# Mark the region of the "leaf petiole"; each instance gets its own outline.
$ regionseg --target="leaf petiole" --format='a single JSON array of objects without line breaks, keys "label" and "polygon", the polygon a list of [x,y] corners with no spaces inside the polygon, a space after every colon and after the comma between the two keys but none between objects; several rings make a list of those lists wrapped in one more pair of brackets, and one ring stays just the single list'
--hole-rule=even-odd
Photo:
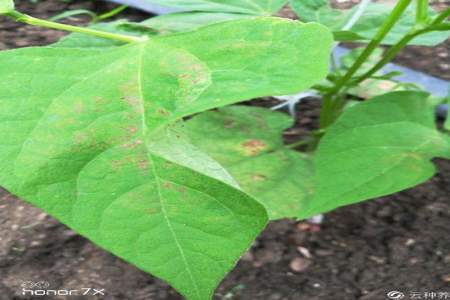
[{"label": "leaf petiole", "polygon": [[95,18],[94,19],[95,23],[96,22],[110,18],[120,13],[129,7],[126,5],[122,5],[108,12],[102,14]]},{"label": "leaf petiole", "polygon": [[448,8],[442,12],[433,20],[432,25],[437,25],[443,23],[449,16],[450,18],[450,8]]},{"label": "leaf petiole", "polygon": [[64,24],[37,18],[21,13],[17,11],[13,10],[4,15],[7,16],[15,20],[15,21],[31,25],[38,26],[60,30],[82,33],[102,38],[119,41],[127,43],[141,42],[146,40],[145,38],[125,35],[119,34],[96,30],[88,28]]}]

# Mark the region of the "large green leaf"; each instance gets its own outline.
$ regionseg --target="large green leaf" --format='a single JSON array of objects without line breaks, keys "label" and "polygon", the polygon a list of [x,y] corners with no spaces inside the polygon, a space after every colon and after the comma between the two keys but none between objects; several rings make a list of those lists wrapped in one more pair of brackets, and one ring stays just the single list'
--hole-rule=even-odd
[{"label": "large green leaf", "polygon": [[266,16],[275,14],[279,9],[289,1],[287,0],[143,0],[146,2],[160,5],[162,6],[175,8],[182,11],[192,11],[237,13],[243,14],[260,15]]},{"label": "large green leaf", "polygon": [[312,185],[313,175],[310,159],[306,155],[285,147],[282,140],[282,132],[292,125],[292,119],[287,115],[262,108],[243,106],[233,106],[203,113],[186,122],[186,130],[193,143],[223,165],[238,182],[243,190],[247,192],[265,205],[271,219],[277,219],[289,217],[296,217],[301,214],[303,202],[310,200],[313,189]]},{"label": "large green leaf", "polygon": [[10,12],[10,11],[14,10],[14,2],[11,0],[0,0],[0,14],[4,14]]},{"label": "large green leaf", "polygon": [[328,57],[332,39],[327,29],[317,24],[304,24],[272,18],[260,18],[219,24],[189,33],[153,38],[149,41],[117,47],[80,49],[59,47],[29,48],[0,52],[0,184],[15,194],[41,208],[104,248],[145,270],[169,282],[189,299],[201,300],[210,299],[213,289],[265,225],[267,216],[263,207],[253,199],[223,181],[234,184],[220,167],[209,159],[196,161],[199,152],[179,138],[169,125],[182,117],[208,109],[263,95],[292,93],[306,88],[326,75]]},{"label": "large green leaf", "polygon": [[434,157],[450,158],[450,138],[436,130],[433,107],[427,104],[428,93],[404,91],[389,93],[356,105],[347,109],[334,125],[327,129],[327,133],[321,141],[314,159],[316,181],[315,185],[316,189],[314,198],[303,213],[302,217],[307,217],[345,205],[393,193],[414,186],[427,180],[435,173],[435,167],[429,160]]},{"label": "large green leaf", "polygon": [[[291,5],[301,20],[307,22],[318,22],[328,27],[333,31],[336,32],[335,37],[346,41],[357,40],[364,41],[371,40],[375,35],[392,10],[392,5],[384,3],[370,3],[361,17],[353,27],[348,31],[341,31],[344,26],[354,14],[358,6],[355,6],[351,9],[343,10],[335,9],[331,7],[328,0],[290,0]],[[415,9],[414,5],[410,5],[407,10],[400,18],[393,28],[383,41],[383,44],[388,45],[394,44],[413,28],[415,24]],[[415,38],[410,44],[419,45],[433,46],[443,42],[450,36],[450,31],[438,31],[421,35]],[[430,8],[429,13],[430,17],[436,16],[436,12]]]}]

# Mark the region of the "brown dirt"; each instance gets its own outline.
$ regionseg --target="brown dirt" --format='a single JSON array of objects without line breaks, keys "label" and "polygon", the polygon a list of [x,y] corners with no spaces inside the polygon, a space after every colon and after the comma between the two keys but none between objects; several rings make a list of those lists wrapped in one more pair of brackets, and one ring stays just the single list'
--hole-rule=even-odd
[{"label": "brown dirt", "polygon": [[[227,277],[217,291],[215,299],[268,300],[383,300],[387,291],[398,290],[405,292],[450,292],[448,285],[450,278],[450,239],[448,233],[450,226],[450,206],[448,202],[450,193],[450,161],[436,161],[440,171],[432,180],[413,189],[357,205],[348,206],[327,214],[324,223],[320,226],[286,220],[271,223],[249,252],[245,254],[237,266]],[[100,249],[39,210],[10,195],[6,191],[0,190],[0,300],[56,299],[51,297],[38,297],[20,296],[21,284],[27,281],[48,282],[51,288],[66,289],[97,288],[106,290],[105,297],[87,296],[61,297],[57,299],[160,300],[180,300],[180,296],[164,283]],[[0,19],[0,49],[47,44],[61,36],[58,32],[19,25]],[[35,6],[24,0],[19,2],[21,9],[38,16],[53,15],[64,9],[87,8],[104,10],[105,6],[93,7],[93,3],[78,1],[68,4],[58,1],[41,1]],[[299,105],[296,127],[287,132],[295,135],[301,135],[317,123],[317,102],[310,100]],[[426,50],[431,52],[425,56],[430,70],[438,65],[433,50]],[[403,59],[408,64],[414,64],[415,60]],[[443,48],[447,54],[449,44]],[[139,13],[137,19],[145,17]],[[77,19],[74,23],[86,21]]]}]

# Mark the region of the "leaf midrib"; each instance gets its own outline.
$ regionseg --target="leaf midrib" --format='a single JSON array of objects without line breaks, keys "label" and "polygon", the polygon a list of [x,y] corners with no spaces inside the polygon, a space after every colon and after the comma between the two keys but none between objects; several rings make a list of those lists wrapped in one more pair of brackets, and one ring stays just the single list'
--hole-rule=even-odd
[{"label": "leaf midrib", "polygon": [[161,191],[161,178],[158,174],[153,158],[153,154],[151,153],[147,144],[147,140],[148,128],[146,124],[146,118],[144,101],[143,82],[143,55],[144,57],[146,43],[141,43],[138,58],[138,74],[137,74],[139,97],[139,102],[141,110],[141,115],[142,137],[146,145],[145,149],[151,166],[151,170],[156,180],[155,182],[162,214],[169,230],[172,236],[181,258],[185,267],[185,269],[190,279],[191,283],[195,290],[198,299],[201,299],[200,291],[187,260],[183,249],[174,230],[170,220],[165,206],[163,197]]}]

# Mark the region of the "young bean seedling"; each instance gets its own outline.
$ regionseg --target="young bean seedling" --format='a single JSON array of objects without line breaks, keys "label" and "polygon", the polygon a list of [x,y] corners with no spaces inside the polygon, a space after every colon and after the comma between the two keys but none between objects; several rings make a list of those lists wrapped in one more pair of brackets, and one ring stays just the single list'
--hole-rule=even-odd
[{"label": "young bean seedling", "polygon": [[[395,74],[384,74],[379,71],[407,44],[435,45],[448,38],[450,9],[436,14],[425,1],[399,0],[393,8],[371,3],[365,9],[337,10],[321,0],[293,0],[289,2],[301,21],[273,17],[288,1],[280,0],[226,1],[176,0],[146,1],[178,9],[177,13],[156,17],[140,23],[132,23],[124,20],[87,27],[78,27],[36,18],[16,11],[11,0],[0,0],[0,14],[23,23],[74,32],[53,45],[0,51],[0,185],[14,194],[40,208],[103,248],[169,283],[189,300],[211,300],[215,288],[269,221],[284,218],[304,219],[342,206],[393,193],[416,185],[429,179],[436,171],[431,159],[435,157],[450,158],[450,138],[447,132],[436,128],[434,112],[436,101],[425,92],[400,85],[385,93],[376,93],[365,100],[361,93],[369,83],[395,82]],[[281,139],[282,132],[293,123],[287,115],[258,107],[231,105],[264,96],[294,94],[311,89],[322,98],[320,127],[307,138],[286,146]],[[355,41],[367,43],[363,50],[354,50],[340,66],[329,70],[331,49],[336,41]],[[386,51],[378,50],[381,45],[389,45]],[[308,151],[296,151],[300,145]]]}]

